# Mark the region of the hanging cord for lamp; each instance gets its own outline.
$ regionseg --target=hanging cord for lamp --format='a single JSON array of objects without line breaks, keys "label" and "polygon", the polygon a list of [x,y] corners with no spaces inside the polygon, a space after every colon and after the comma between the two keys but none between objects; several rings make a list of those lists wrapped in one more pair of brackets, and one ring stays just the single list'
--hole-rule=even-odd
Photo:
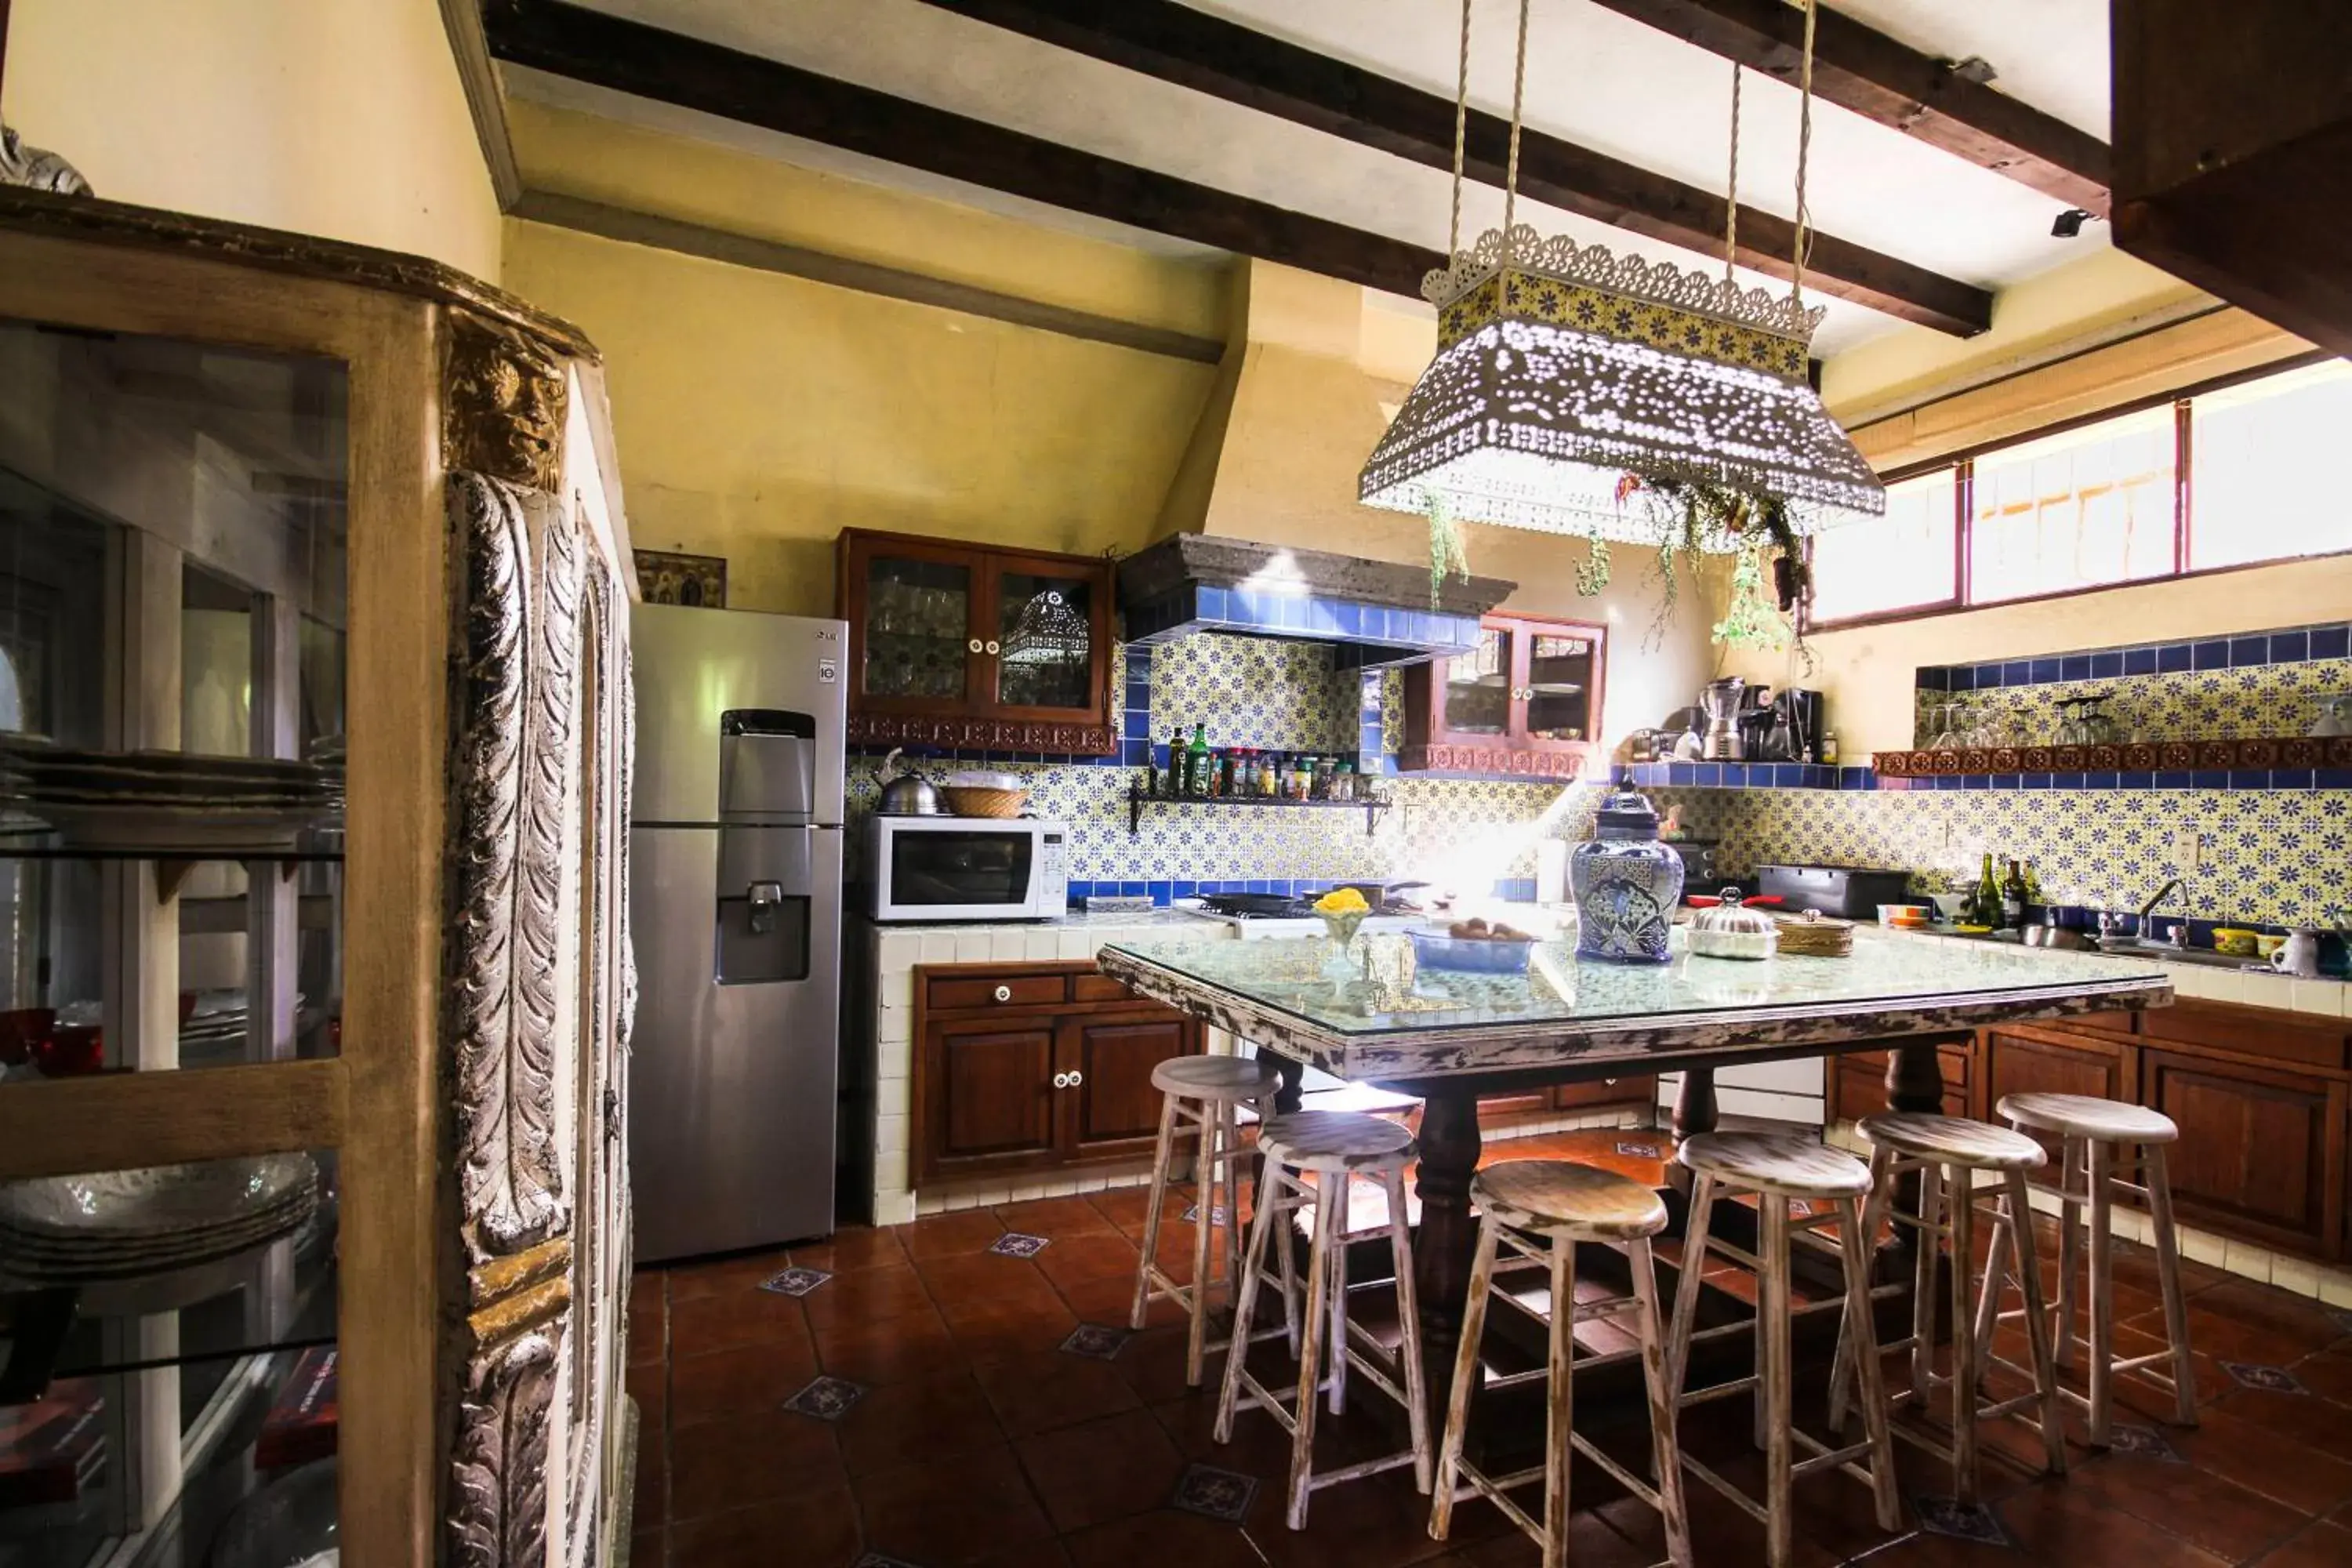
[{"label": "hanging cord for lamp", "polygon": [[1741,94],[1743,67],[1735,60],[1732,69],[1732,88],[1730,104],[1730,134],[1727,200],[1727,223],[1725,247],[1725,278],[1727,284],[1734,281],[1738,216],[1738,184]]},{"label": "hanging cord for lamp", "polygon": [[1811,243],[1807,188],[1808,163],[1811,132],[1811,110],[1817,0],[1804,0],[1804,20],[1800,82],[1801,95],[1800,132],[1796,172],[1796,206],[1792,258],[1792,303],[1801,306],[1806,260]]},{"label": "hanging cord for lamp", "polygon": [[1506,182],[1506,200],[1502,226],[1504,239],[1503,253],[1507,259],[1512,250],[1511,232],[1513,227],[1521,139],[1523,98],[1526,66],[1529,0],[1520,0]]},{"label": "hanging cord for lamp", "polygon": [[1447,263],[1449,268],[1460,251],[1461,217],[1465,152],[1469,48],[1473,0],[1463,0],[1460,32],[1453,165],[1453,183]]}]

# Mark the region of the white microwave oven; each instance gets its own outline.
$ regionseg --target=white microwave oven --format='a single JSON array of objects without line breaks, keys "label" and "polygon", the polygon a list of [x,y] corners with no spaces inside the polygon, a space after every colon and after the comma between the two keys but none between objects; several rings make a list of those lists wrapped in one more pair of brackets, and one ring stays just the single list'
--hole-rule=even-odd
[{"label": "white microwave oven", "polygon": [[1066,827],[1050,820],[876,815],[870,819],[866,871],[877,921],[941,921],[1043,919],[1063,916],[1067,906]]}]

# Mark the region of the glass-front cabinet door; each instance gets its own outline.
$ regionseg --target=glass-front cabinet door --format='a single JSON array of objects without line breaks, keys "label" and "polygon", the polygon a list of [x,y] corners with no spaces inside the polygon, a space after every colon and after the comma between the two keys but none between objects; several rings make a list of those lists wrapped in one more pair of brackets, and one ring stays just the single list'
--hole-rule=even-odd
[{"label": "glass-front cabinet door", "polygon": [[972,696],[972,675],[982,646],[975,565],[955,554],[909,545],[853,548],[850,566],[865,609],[862,627],[853,626],[856,692],[866,704],[878,708],[965,702]]},{"label": "glass-front cabinet door", "polygon": [[993,604],[993,626],[983,648],[994,707],[1056,716],[1081,716],[1091,710],[1098,697],[1106,640],[1097,624],[1103,609],[1094,584],[1086,577],[1055,570],[1052,563],[1002,556],[989,558]]},{"label": "glass-front cabinet door", "polygon": [[1530,743],[1561,745],[1594,741],[1601,664],[1602,632],[1598,627],[1529,628],[1522,690],[1525,711],[1524,731]]},{"label": "glass-front cabinet door", "polygon": [[1518,637],[1512,627],[1489,624],[1483,627],[1476,650],[1444,660],[1444,680],[1438,693],[1435,728],[1443,736],[1497,740],[1509,733],[1513,720],[1515,661]]}]

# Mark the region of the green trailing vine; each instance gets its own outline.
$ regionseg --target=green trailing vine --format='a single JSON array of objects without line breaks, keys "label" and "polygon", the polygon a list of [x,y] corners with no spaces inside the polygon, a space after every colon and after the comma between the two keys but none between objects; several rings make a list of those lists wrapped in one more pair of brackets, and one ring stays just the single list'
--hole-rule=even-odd
[{"label": "green trailing vine", "polygon": [[1606,589],[1612,580],[1612,563],[1608,541],[1596,537],[1589,539],[1586,559],[1575,567],[1575,590],[1582,597],[1595,597]]},{"label": "green trailing vine", "polygon": [[1452,573],[1466,581],[1470,574],[1459,526],[1453,517],[1446,497],[1440,491],[1431,491],[1428,515],[1430,548],[1430,602],[1433,612],[1441,608],[1441,590],[1444,577]]}]

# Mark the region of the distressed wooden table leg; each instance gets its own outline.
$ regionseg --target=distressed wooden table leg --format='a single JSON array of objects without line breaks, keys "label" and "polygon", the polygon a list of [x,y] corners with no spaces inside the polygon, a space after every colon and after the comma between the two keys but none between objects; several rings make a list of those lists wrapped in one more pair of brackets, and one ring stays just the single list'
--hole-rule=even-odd
[{"label": "distressed wooden table leg", "polygon": [[[1413,1258],[1426,1355],[1438,1379],[1450,1379],[1453,1352],[1459,1339],[1476,1234],[1468,1194],[1481,1149],[1476,1095],[1468,1092],[1440,1090],[1425,1095],[1419,1137],[1419,1172],[1415,1189],[1423,1208]],[[1433,1383],[1432,1397],[1442,1394]]]},{"label": "distressed wooden table leg", "polygon": [[[1685,1068],[1670,1118],[1670,1131],[1676,1144],[1692,1135],[1716,1131],[1719,1116],[1714,1069],[1710,1067]],[[1692,1193],[1693,1173],[1679,1164],[1669,1163],[1666,1168],[1667,1182],[1681,1202],[1669,1201],[1677,1219],[1676,1235],[1686,1222],[1688,1200]]]},{"label": "distressed wooden table leg", "polygon": [[[1948,1037],[1927,1036],[1902,1040],[1891,1048],[1885,1082],[1887,1105],[1893,1111],[1934,1114],[1942,1112],[1944,1087],[1937,1050]],[[1921,1214],[1922,1174],[1915,1170],[1897,1177],[1895,1203],[1902,1213],[1916,1217]],[[1919,1246],[1923,1233],[1913,1227],[1899,1225],[1893,1227],[1895,1246],[1906,1250]]]}]

